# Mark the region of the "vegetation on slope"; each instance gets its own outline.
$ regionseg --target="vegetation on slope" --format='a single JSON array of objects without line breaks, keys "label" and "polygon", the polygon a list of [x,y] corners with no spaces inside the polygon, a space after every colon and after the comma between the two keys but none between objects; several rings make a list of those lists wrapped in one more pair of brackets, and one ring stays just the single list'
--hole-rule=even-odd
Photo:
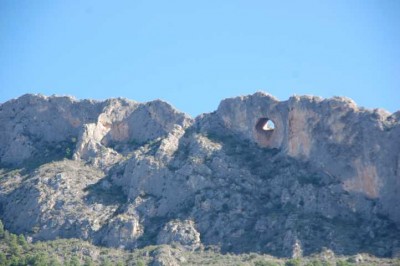
[{"label": "vegetation on slope", "polygon": [[165,245],[161,246],[149,246],[141,249],[137,249],[130,251],[95,246],[87,242],[76,239],[60,239],[52,241],[30,243],[23,235],[16,235],[5,230],[3,224],[0,219],[0,266],[22,266],[26,265],[37,266],[56,266],[60,265],[73,266],[87,266],[102,265],[100,266],[123,265],[141,266],[148,265],[228,265],[281,266],[323,266],[378,265],[400,265],[400,260],[390,259],[379,259],[364,254],[350,257],[336,257],[329,250],[311,257],[292,259],[279,259],[266,255],[262,255],[254,253],[237,255],[231,254],[222,254],[210,247],[199,251],[188,251],[179,246],[174,245],[170,246]]}]

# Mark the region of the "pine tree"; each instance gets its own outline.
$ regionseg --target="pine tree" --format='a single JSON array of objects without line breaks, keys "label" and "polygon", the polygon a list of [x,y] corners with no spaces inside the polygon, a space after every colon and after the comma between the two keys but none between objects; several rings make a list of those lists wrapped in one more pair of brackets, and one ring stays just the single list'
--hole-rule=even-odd
[{"label": "pine tree", "polygon": [[12,255],[10,259],[9,257],[8,264],[6,264],[10,266],[14,266],[25,265],[22,263],[24,263],[19,256]]},{"label": "pine tree", "polygon": [[36,266],[45,266],[49,265],[49,262],[48,255],[44,253],[39,253],[35,254],[31,257],[30,256],[29,261],[28,259],[29,265]]},{"label": "pine tree", "polygon": [[28,248],[28,244],[24,236],[24,235],[21,234],[19,235],[17,240],[19,245],[23,247],[24,250],[27,250]]},{"label": "pine tree", "polygon": [[8,244],[10,251],[11,254],[16,256],[18,257],[21,253],[21,248],[18,244],[18,239],[17,235],[11,233],[9,239]]},{"label": "pine tree", "polygon": [[0,266],[6,266],[7,264],[7,260],[6,255],[2,252],[0,252]]}]

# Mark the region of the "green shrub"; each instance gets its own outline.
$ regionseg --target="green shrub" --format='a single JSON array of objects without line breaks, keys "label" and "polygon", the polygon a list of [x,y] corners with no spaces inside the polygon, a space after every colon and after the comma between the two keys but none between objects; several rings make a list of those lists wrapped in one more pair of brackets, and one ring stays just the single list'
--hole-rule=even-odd
[{"label": "green shrub", "polygon": [[280,265],[274,262],[269,261],[259,260],[260,261],[256,261],[254,264],[254,266],[277,266]]},{"label": "green shrub", "polygon": [[301,260],[297,258],[298,259],[291,259],[285,262],[285,266],[301,266]]},{"label": "green shrub", "polygon": [[29,245],[28,244],[24,236],[25,235],[20,234],[17,239],[19,245],[23,247],[24,250],[27,250]]},{"label": "green shrub", "polygon": [[136,262],[136,266],[146,266],[145,262],[143,260],[139,260]]},{"label": "green shrub", "polygon": [[65,150],[65,157],[70,158],[72,155],[71,150],[68,146]]},{"label": "green shrub", "polygon": [[81,264],[79,258],[77,256],[73,256],[70,261],[70,266],[80,266]]},{"label": "green shrub", "polygon": [[322,262],[317,260],[314,260],[309,262],[304,266],[324,266]]},{"label": "green shrub", "polygon": [[336,262],[336,266],[350,266],[354,264],[352,263],[347,261],[341,260],[340,260]]},{"label": "green shrub", "polygon": [[[27,263],[23,259],[17,256],[13,255],[12,255],[10,259],[8,261],[7,265],[11,266],[15,266],[24,265]],[[31,265],[36,266],[38,265],[34,265],[33,264]]]},{"label": "green shrub", "polygon": [[108,258],[104,258],[101,263],[101,266],[113,266],[114,265]]},{"label": "green shrub", "polygon": [[2,252],[0,252],[0,266],[6,266],[7,264],[7,260],[6,255]]},{"label": "green shrub", "polygon": [[17,235],[13,234],[10,234],[9,236],[8,243],[10,251],[11,254],[16,256],[18,257],[21,253],[22,252],[21,248],[18,243],[18,239]]},{"label": "green shrub", "polygon": [[307,263],[305,266],[328,266],[333,265],[329,262],[324,260],[315,260],[317,259],[313,260]]},{"label": "green shrub", "polygon": [[54,256],[52,256],[49,260],[49,265],[52,266],[62,266],[62,265],[58,258]]},{"label": "green shrub", "polygon": [[43,253],[36,253],[38,254],[34,254],[28,257],[27,261],[29,265],[36,266],[47,266],[49,263],[48,255]]},{"label": "green shrub", "polygon": [[86,258],[83,265],[86,266],[94,266],[95,265],[93,261],[90,257],[86,257]]}]

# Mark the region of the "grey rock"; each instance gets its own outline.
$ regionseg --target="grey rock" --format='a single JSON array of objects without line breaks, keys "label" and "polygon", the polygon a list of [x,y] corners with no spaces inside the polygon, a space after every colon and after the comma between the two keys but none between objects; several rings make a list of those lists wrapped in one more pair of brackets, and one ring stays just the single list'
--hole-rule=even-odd
[{"label": "grey rock", "polygon": [[153,258],[154,258],[151,264],[153,266],[178,266],[180,265],[174,255],[175,254],[171,254],[174,252],[170,247],[166,246],[162,246],[162,247],[155,250],[152,254]]},{"label": "grey rock", "polygon": [[104,232],[102,232],[102,238],[101,243],[107,246],[125,248],[131,248],[135,247],[136,242],[139,237],[143,234],[143,229],[137,217],[132,216],[125,214],[123,214],[111,219],[106,227]]},{"label": "grey rock", "polygon": [[[359,107],[350,99],[339,97],[329,99],[307,96],[294,96],[286,101],[280,101],[268,94],[260,92],[254,94],[223,100],[215,112],[198,116],[194,120],[159,99],[145,104],[119,98],[104,101],[76,100],[70,97],[49,97],[38,95],[26,95],[0,105],[0,216],[9,231],[28,234],[34,241],[66,237],[86,239],[97,244],[130,249],[147,245],[177,243],[190,250],[208,246],[218,247],[223,252],[261,252],[279,256],[296,257],[322,251],[323,246],[337,254],[356,254],[366,252],[379,256],[398,256],[400,233],[399,182],[400,176],[400,111],[392,114],[380,109],[370,110]],[[153,262],[161,265],[179,263],[176,256],[165,249]]]},{"label": "grey rock", "polygon": [[174,220],[167,223],[163,228],[158,235],[157,240],[157,244],[180,244],[185,248],[191,250],[195,250],[201,247],[200,234],[196,229],[193,221],[189,220],[182,221]]}]

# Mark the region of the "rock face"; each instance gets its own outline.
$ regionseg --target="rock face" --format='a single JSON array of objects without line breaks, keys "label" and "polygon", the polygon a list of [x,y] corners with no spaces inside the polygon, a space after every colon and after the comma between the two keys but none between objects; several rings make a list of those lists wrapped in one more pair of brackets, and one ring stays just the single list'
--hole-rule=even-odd
[{"label": "rock face", "polygon": [[196,230],[194,222],[189,220],[182,221],[171,221],[166,224],[163,228],[158,235],[157,240],[157,244],[170,244],[177,243],[190,250],[194,250],[201,247],[200,235]]},{"label": "rock face", "polygon": [[[26,95],[0,105],[0,216],[9,230],[30,235],[35,240],[54,239],[58,237],[72,237],[90,240],[99,245],[127,248],[133,248],[153,244],[167,244],[176,243],[190,251],[205,246],[219,246],[224,252],[262,252],[277,256],[296,257],[327,249],[337,254],[353,254],[367,252],[380,256],[391,256],[400,249],[400,209],[397,204],[400,200],[400,112],[392,114],[379,109],[369,110],[359,107],[351,100],[344,98],[293,97],[282,102],[267,94],[260,92],[252,95],[223,100],[216,111],[192,119],[164,102],[158,100],[146,103],[139,103],[123,99],[113,99],[100,102],[88,100],[78,101],[69,97],[48,97],[37,95]],[[159,255],[161,266],[167,258],[164,251]]]}]

